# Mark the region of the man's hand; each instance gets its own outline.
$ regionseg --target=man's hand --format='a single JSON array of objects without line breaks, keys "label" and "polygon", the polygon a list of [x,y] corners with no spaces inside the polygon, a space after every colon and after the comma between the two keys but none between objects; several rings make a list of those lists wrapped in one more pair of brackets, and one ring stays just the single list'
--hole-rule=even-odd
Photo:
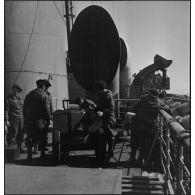
[{"label": "man's hand", "polygon": [[8,127],[10,127],[10,123],[7,119],[5,122],[5,125]]},{"label": "man's hand", "polygon": [[89,133],[88,135],[84,137],[84,143],[87,143],[89,137]]},{"label": "man's hand", "polygon": [[99,111],[97,113],[100,117],[103,116],[103,112]]}]

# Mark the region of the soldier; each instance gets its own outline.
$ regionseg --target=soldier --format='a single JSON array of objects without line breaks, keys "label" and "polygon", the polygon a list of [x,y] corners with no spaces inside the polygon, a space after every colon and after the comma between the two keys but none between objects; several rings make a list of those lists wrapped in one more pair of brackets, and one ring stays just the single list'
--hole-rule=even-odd
[{"label": "soldier", "polygon": [[47,142],[46,138],[47,134],[47,128],[51,118],[50,105],[49,99],[45,92],[45,82],[40,79],[36,81],[37,87],[37,88],[28,93],[24,101],[23,114],[24,112],[25,125],[27,129],[27,137],[26,142],[28,150],[28,155],[27,159],[32,159],[32,148],[37,141],[39,141],[41,150],[41,158],[45,158],[45,147]]},{"label": "soldier", "polygon": [[20,147],[20,151],[23,152],[21,145],[23,138],[23,128],[24,124],[23,113],[23,98],[21,94],[22,90],[20,86],[16,85],[13,85],[12,88],[12,93],[8,95],[8,96],[5,103],[5,124],[8,128],[7,137],[7,144],[9,145],[13,145],[17,144],[18,147]]},{"label": "soldier", "polygon": [[77,97],[75,101],[75,103],[79,105],[79,108],[83,110],[85,112],[83,117],[74,125],[74,129],[77,129],[81,124],[83,125],[83,129],[85,133],[88,132],[88,128],[90,124],[91,126],[92,120],[91,122],[90,112],[93,111],[96,106],[94,102],[93,101],[84,99],[80,97]]},{"label": "soldier", "polygon": [[[106,138],[106,143],[108,143],[108,157],[112,157],[113,155],[113,145],[114,141],[113,130],[116,120],[114,112],[115,106],[114,107],[114,102],[111,91],[107,89],[107,85],[104,81],[100,80],[95,83],[95,90],[98,96],[97,106],[95,109],[96,112],[97,110],[98,115],[102,117],[103,121],[103,126],[104,134]],[[105,154],[102,154],[102,161],[105,157]],[[104,147],[104,153],[106,149],[106,144]]]},{"label": "soldier", "polygon": [[[170,111],[169,107],[165,105],[162,101],[159,100],[158,95],[159,95],[158,90],[154,89],[150,89],[146,91],[145,91],[143,95],[141,97],[139,102],[134,106],[133,110],[136,114],[131,126],[132,130],[131,135],[131,152],[130,159],[132,163],[136,163],[136,152],[139,148],[140,153],[139,154],[138,163],[144,164],[142,163],[147,160],[147,156],[149,153],[150,148],[154,139],[156,131],[157,131],[157,120],[158,112],[160,109],[164,109],[165,111],[170,112]],[[154,154],[155,152],[155,156],[153,155],[154,159],[152,159],[157,161],[161,158],[157,155],[160,153],[159,150],[159,146],[157,142],[154,149],[156,150],[152,153]]]}]

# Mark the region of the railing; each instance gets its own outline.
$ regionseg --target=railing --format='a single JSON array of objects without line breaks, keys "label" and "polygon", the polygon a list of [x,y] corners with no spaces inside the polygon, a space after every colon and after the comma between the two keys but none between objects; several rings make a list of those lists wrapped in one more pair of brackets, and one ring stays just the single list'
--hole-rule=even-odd
[{"label": "railing", "polygon": [[166,99],[170,99],[182,102],[192,102],[188,99],[184,99],[173,97],[166,97]]},{"label": "railing", "polygon": [[[190,176],[191,178],[190,169],[190,154],[191,156],[190,149],[190,132],[186,130],[180,125],[178,121],[163,110],[160,110],[158,119],[158,136],[160,144],[161,163],[165,176],[165,194],[169,194],[182,195],[190,194]],[[138,100],[139,99],[116,99],[115,102],[116,118],[123,118],[126,112],[131,112],[133,107]]]},{"label": "railing", "polygon": [[138,99],[115,99],[115,110],[116,118],[123,118],[126,112],[131,112],[133,108],[133,106],[140,100]]},{"label": "railing", "polygon": [[190,157],[190,132],[184,129],[179,123],[179,122],[163,110],[160,110],[159,119],[160,136],[159,136],[161,152],[161,163],[165,174],[166,194],[174,194],[181,195],[190,194]]}]

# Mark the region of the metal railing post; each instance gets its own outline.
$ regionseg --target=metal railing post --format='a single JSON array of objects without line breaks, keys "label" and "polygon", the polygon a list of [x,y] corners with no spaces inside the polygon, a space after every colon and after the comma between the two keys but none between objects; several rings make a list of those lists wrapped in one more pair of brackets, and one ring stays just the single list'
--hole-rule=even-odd
[{"label": "metal railing post", "polygon": [[183,190],[181,189],[181,185],[183,182],[183,166],[181,164],[181,160],[183,160],[183,147],[182,145],[178,145],[177,156],[177,163],[178,161],[177,168],[177,179],[176,177],[177,181],[177,193],[178,195],[182,195],[183,194]]},{"label": "metal railing post", "polygon": [[164,130],[166,131],[166,141],[165,139],[166,143],[166,153],[165,151],[166,157],[166,163],[165,161],[166,165],[165,168],[166,170],[165,181],[168,188],[169,190],[169,187],[168,187],[170,183],[170,174],[169,176],[170,170],[170,161],[169,157],[170,149],[170,142],[169,138],[170,134],[170,129],[167,127],[166,126]]},{"label": "metal railing post", "polygon": [[163,138],[163,123],[162,119],[163,121],[162,116],[159,115],[158,118],[158,126],[160,129],[160,135],[159,133],[160,141],[160,159],[162,166],[163,169],[163,153],[162,148],[163,150],[163,140],[162,142]]}]

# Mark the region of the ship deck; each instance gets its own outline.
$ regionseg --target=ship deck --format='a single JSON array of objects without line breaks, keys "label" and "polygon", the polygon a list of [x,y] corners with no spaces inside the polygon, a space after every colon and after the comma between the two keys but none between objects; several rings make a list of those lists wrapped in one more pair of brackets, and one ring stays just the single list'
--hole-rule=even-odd
[{"label": "ship deck", "polygon": [[[27,154],[26,146],[23,146],[25,153],[20,154],[20,157],[13,163],[5,163],[5,193],[12,194],[24,194],[28,193],[32,194],[36,193],[43,194],[93,194],[91,193],[100,194],[119,194],[127,192],[127,188],[129,188],[128,192],[132,191],[131,187],[126,186],[125,180],[147,176],[147,178],[158,178],[158,182],[163,180],[163,175],[153,170],[145,171],[140,167],[132,165],[129,160],[130,147],[129,144],[129,136],[127,136],[125,140],[122,136],[114,148],[114,157],[110,159],[107,167],[101,170],[96,167],[95,162],[94,150],[75,150],[70,152],[70,158],[67,164],[62,162],[56,167],[52,166],[52,150],[51,145],[52,137],[52,133],[48,133],[48,150],[46,153],[46,158],[43,162],[39,157],[41,153],[33,154],[33,159],[30,161],[26,160]],[[127,185],[132,186],[132,181]],[[136,182],[135,186],[137,186]]]}]

